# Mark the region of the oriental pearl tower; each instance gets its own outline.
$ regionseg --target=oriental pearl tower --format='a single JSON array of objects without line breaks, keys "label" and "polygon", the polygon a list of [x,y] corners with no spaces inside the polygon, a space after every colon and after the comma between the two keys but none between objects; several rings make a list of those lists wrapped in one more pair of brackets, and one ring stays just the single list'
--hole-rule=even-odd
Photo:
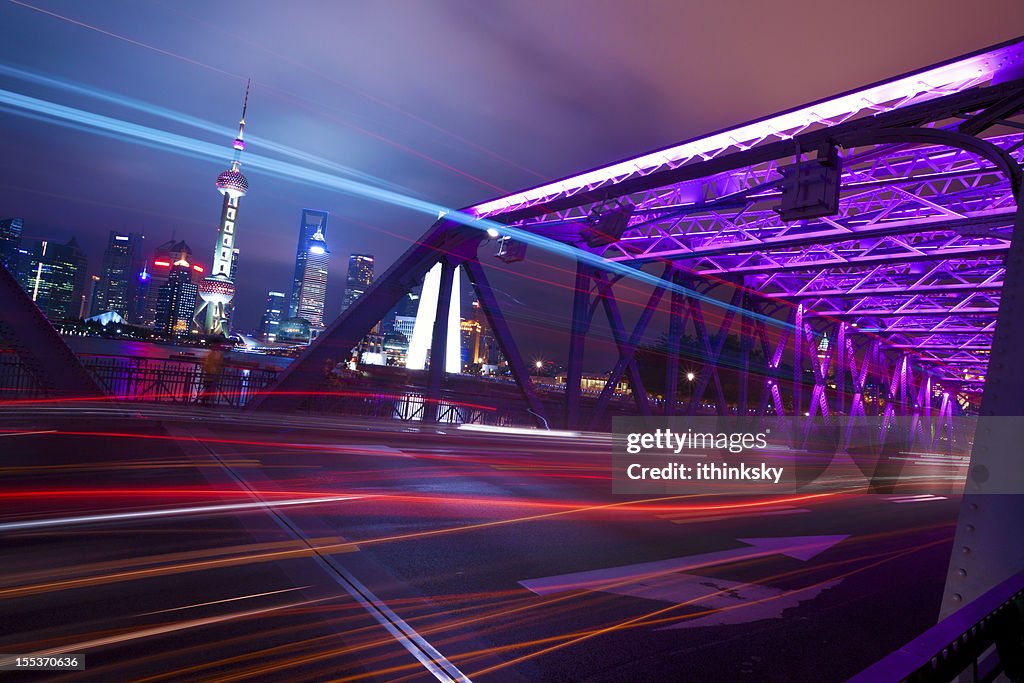
[{"label": "oriental pearl tower", "polygon": [[230,168],[222,172],[216,179],[216,187],[223,196],[222,210],[214,252],[213,264],[210,274],[199,283],[199,295],[203,302],[196,314],[196,320],[207,334],[228,336],[229,332],[229,306],[234,296],[235,288],[232,277],[232,262],[234,251],[235,235],[240,199],[247,194],[248,186],[247,178],[239,171],[241,153],[245,147],[244,139],[245,119],[249,89],[247,84],[238,134],[233,143],[234,151]]}]

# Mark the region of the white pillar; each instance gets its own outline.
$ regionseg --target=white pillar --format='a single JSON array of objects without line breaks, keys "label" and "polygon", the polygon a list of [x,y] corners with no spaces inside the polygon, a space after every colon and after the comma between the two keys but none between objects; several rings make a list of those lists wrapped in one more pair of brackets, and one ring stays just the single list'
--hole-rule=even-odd
[{"label": "white pillar", "polygon": [[[429,270],[424,279],[406,362],[406,367],[410,369],[421,370],[426,368],[427,355],[431,345],[431,340],[440,291],[442,265],[438,262]],[[445,371],[451,373],[458,373],[462,371],[461,354],[461,265],[454,272],[446,332],[446,354]]]},{"label": "white pillar", "polygon": [[454,270],[452,288],[449,308],[446,343],[446,373],[460,373],[462,369],[461,354],[461,293],[460,289],[461,273],[461,266],[457,266]]},{"label": "white pillar", "polygon": [[437,263],[426,274],[419,299],[412,337],[409,343],[406,365],[408,369],[423,370],[426,366],[427,353],[430,347],[432,333],[439,294],[441,270],[441,264]]}]

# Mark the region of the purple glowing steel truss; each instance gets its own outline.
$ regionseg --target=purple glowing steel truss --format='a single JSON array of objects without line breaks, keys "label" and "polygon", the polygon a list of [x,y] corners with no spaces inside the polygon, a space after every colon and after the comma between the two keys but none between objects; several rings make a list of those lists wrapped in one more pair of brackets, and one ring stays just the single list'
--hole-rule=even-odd
[{"label": "purple glowing steel truss", "polygon": [[[895,413],[950,415],[956,404],[971,406],[984,383],[1005,280],[1004,260],[1011,245],[1024,146],[1024,126],[1011,120],[1024,104],[1024,41],[1020,40],[747,124],[467,208],[462,213],[522,231],[638,269],[656,269],[662,279],[682,284],[704,298],[671,292],[670,338],[694,330],[712,370],[701,377],[686,406],[675,405],[677,357],[671,352],[664,404],[653,408],[633,357],[665,292],[656,290],[633,331],[623,329],[613,287],[617,280],[589,261],[578,265],[564,414],[569,427],[585,426],[579,405],[583,345],[597,301],[607,316],[621,356],[587,424],[597,425],[618,381],[628,378],[639,414],[692,412],[709,391],[718,412],[856,414],[880,408]],[[316,379],[317,359],[354,344],[436,261],[464,264],[531,409],[540,412],[527,372],[476,258],[484,232],[443,218],[381,279],[362,303],[346,312],[284,377],[278,389],[295,393],[267,398],[265,406],[292,407]],[[826,148],[840,149],[839,202],[830,215],[785,222],[779,215],[788,170],[812,163]],[[744,349],[764,349],[769,368],[749,368],[762,385],[759,392],[750,388],[745,357],[739,397],[725,397],[714,366],[732,324],[740,328]],[[593,215],[611,202],[631,207],[628,226],[613,238],[593,247]],[[728,315],[718,330],[709,330],[703,310],[711,296],[759,315]],[[786,319],[794,329],[781,339],[769,339],[761,316]],[[792,366],[792,379],[784,389],[775,371]],[[872,408],[865,408],[868,387],[876,387]],[[429,385],[438,392],[445,379],[433,375]]]}]

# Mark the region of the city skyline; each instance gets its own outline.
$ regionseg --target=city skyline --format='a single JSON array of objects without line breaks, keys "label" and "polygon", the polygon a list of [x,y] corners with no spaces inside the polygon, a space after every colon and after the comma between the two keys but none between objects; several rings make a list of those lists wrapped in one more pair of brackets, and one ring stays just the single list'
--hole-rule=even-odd
[{"label": "city skyline", "polygon": [[[745,32],[718,40],[734,68],[719,69],[713,82],[699,69],[677,69],[707,51],[710,32],[686,29],[686,40],[664,43],[661,26],[724,25],[728,12],[702,7],[697,23],[682,10],[664,9],[644,20],[645,44],[621,42],[616,28],[629,19],[623,7],[595,10],[587,40],[564,38],[578,19],[565,7],[537,13],[515,7],[481,14],[454,2],[410,10],[405,22],[393,23],[382,8],[362,7],[350,19],[375,29],[355,37],[351,48],[364,58],[339,61],[323,40],[294,40],[322,30],[271,6],[254,13],[229,5],[235,29],[224,36],[198,5],[182,5],[177,13],[163,6],[110,3],[92,6],[52,5],[54,16],[16,5],[0,6],[0,21],[17,29],[0,49],[0,61],[24,72],[184,113],[216,127],[196,136],[222,146],[247,77],[253,76],[253,98],[259,101],[259,125],[250,141],[254,151],[265,141],[300,150],[456,208],[563,174],[823,96],[1012,37],[1013,27],[1006,17],[1023,11],[1016,3],[996,3],[967,27],[949,26],[901,8],[880,31],[900,40],[880,40],[868,60],[851,60],[839,43],[817,45],[818,57],[809,64],[804,44],[785,45]],[[111,230],[144,233],[152,244],[163,242],[174,233],[205,254],[213,225],[208,179],[222,169],[222,163],[172,155],[5,113],[5,153],[28,163],[0,170],[0,216],[25,218],[25,236],[63,243],[76,236],[97,275],[105,235]],[[255,329],[262,314],[267,281],[284,292],[293,264],[280,231],[303,206],[319,206],[333,213],[339,227],[331,239],[331,272],[341,273],[350,253],[373,252],[380,272],[432,221],[422,215],[261,174],[253,180],[261,190],[246,200],[236,320],[240,330]],[[0,74],[0,88],[125,117],[118,104],[6,73]],[[473,64],[463,64],[458,52],[425,46],[410,37],[429,27],[480,56]],[[802,76],[764,88],[758,70],[746,68],[769,50],[774,68]],[[326,310],[339,311],[344,285],[339,277],[328,283]],[[673,55],[652,72],[645,52],[661,43]],[[749,25],[778,25],[772,9],[750,9]],[[644,126],[635,127],[623,113],[639,107],[655,112]],[[161,128],[181,130],[179,125],[140,112],[127,116]],[[507,56],[530,54],[535,46],[553,72]],[[31,35],[53,35],[53,50],[38,50],[24,40]],[[552,297],[551,289],[539,283],[526,293],[540,302]],[[800,17],[779,30],[808,33]],[[284,61],[274,45],[298,45]],[[517,108],[538,113],[531,121],[513,114]],[[95,68],[74,68],[86,54]],[[131,75],[115,67],[126,62],[135,66]],[[474,83],[473,98],[458,94]],[[569,95],[559,84],[576,83]]]}]

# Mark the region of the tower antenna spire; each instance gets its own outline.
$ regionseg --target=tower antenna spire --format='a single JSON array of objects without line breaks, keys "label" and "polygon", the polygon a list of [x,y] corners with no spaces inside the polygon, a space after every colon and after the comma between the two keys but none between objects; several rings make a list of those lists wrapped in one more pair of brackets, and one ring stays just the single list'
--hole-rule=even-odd
[{"label": "tower antenna spire", "polygon": [[241,120],[242,125],[244,125],[245,117],[247,108],[247,104],[251,83],[251,78],[247,80],[247,85],[243,105]]},{"label": "tower antenna spire", "polygon": [[240,164],[240,157],[241,153],[245,148],[244,137],[245,123],[245,119],[247,108],[248,99],[251,83],[251,77],[247,82],[246,90],[244,98],[241,118],[239,124],[239,129],[238,134],[233,143],[233,147],[234,151],[232,159],[232,169],[237,171]]},{"label": "tower antenna spire", "polygon": [[248,98],[251,79],[248,80],[238,135],[233,144],[231,167],[220,174],[216,181],[217,190],[223,195],[222,209],[217,238],[215,243],[213,264],[208,276],[199,283],[199,296],[204,302],[196,314],[196,322],[200,324],[207,334],[227,336],[230,332],[235,291],[234,278],[234,267],[238,249],[234,248],[240,202],[248,191],[248,181],[239,169],[241,152],[246,148],[243,139]]}]

